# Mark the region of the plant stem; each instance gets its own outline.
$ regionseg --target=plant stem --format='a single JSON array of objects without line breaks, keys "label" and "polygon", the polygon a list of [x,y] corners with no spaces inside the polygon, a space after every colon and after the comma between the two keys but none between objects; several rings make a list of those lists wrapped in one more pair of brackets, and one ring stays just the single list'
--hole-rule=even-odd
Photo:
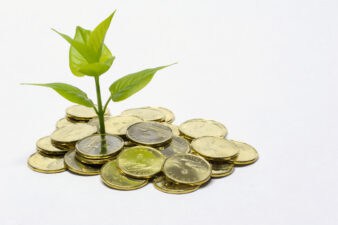
[{"label": "plant stem", "polygon": [[97,76],[95,76],[95,80],[97,99],[98,111],[97,113],[99,121],[99,132],[101,136],[101,154],[105,154],[107,150],[106,145],[105,133],[106,134],[105,130],[104,117],[104,113],[102,106],[102,101],[100,87],[99,77]]}]

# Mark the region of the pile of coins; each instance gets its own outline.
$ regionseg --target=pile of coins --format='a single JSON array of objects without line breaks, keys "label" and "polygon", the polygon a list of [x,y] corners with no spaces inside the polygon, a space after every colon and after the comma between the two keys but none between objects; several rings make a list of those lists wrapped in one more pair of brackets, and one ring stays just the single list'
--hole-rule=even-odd
[{"label": "pile of coins", "polygon": [[163,192],[179,194],[193,192],[213,178],[225,177],[233,173],[234,167],[252,164],[258,159],[258,153],[253,147],[245,143],[226,139],[228,131],[224,125],[216,121],[203,119],[191,119],[178,126],[173,124],[175,117],[172,111],[162,107],[144,107],[125,110],[119,116],[110,116],[108,110],[105,115],[106,134],[98,134],[99,123],[94,110],[80,105],[75,105],[66,109],[66,117],[57,121],[56,130],[49,136],[43,137],[36,142],[36,152],[28,158],[28,164],[33,170],[44,173],[56,173],[68,170],[75,174],[84,175],[100,175],[103,183],[112,188],[120,190],[132,190],[140,188],[152,181],[155,188]]}]

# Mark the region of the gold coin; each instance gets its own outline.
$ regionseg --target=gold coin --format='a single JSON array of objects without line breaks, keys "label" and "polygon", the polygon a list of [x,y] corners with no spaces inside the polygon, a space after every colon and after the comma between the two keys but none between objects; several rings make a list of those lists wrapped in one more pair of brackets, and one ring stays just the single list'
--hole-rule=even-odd
[{"label": "gold coin", "polygon": [[79,161],[75,158],[75,154],[76,154],[75,150],[73,150],[66,153],[66,155],[64,157],[65,164],[68,170],[76,174],[85,175],[96,175],[100,173],[100,167],[92,166],[84,164]]},{"label": "gold coin", "polygon": [[138,117],[145,121],[164,121],[165,119],[165,115],[159,110],[154,108],[148,107],[145,107],[141,108],[135,108],[126,110],[121,113],[121,115],[134,116]]},{"label": "gold coin", "polygon": [[89,136],[93,134],[97,131],[96,127],[87,124],[83,124],[79,123],[80,124],[74,124],[58,129],[52,133],[51,137],[52,141],[65,144],[75,142]]},{"label": "gold coin", "polygon": [[134,147],[126,148],[118,155],[117,160],[118,167],[120,168],[123,173],[135,178],[150,178],[154,175],[161,171],[162,166],[165,158],[159,151],[153,148],[144,146],[136,146]]},{"label": "gold coin", "polygon": [[[99,159],[101,160],[106,158],[110,158],[118,154],[120,150],[122,150],[124,143],[123,139],[118,136],[108,135],[104,135],[102,140],[101,135],[97,134],[84,138],[76,143],[76,148],[77,154],[82,156],[82,158],[93,159]],[[103,145],[105,148],[105,152],[101,152],[101,149]]]},{"label": "gold coin", "polygon": [[171,123],[175,120],[175,116],[173,112],[170,110],[166,108],[162,107],[156,107],[154,108],[162,112],[163,115],[164,113],[165,117],[164,122]]},{"label": "gold coin", "polygon": [[153,184],[155,188],[163,192],[173,194],[181,194],[190,193],[197,190],[200,186],[196,185],[195,186],[186,184],[179,184],[166,179],[166,177],[162,175],[157,177],[153,180]]},{"label": "gold coin", "polygon": [[92,159],[86,158],[82,156],[77,153],[76,152],[75,157],[76,159],[82,163],[89,165],[96,166],[102,165],[109,161],[110,161],[116,158],[116,156],[113,156],[108,158],[96,159]]},{"label": "gold coin", "polygon": [[[87,124],[93,126],[97,127],[98,131],[99,129],[99,121],[98,117],[96,117],[91,119],[90,119]],[[104,118],[105,124],[107,120],[111,118],[110,116],[104,116]]]},{"label": "gold coin", "polygon": [[181,137],[177,136],[173,136],[171,143],[167,146],[162,149],[161,148],[161,153],[166,156],[168,157],[173,155],[176,154],[185,153],[189,153],[190,151],[190,145],[188,141]]},{"label": "gold coin", "polygon": [[63,118],[59,120],[58,120],[56,124],[56,128],[58,129],[66,126],[74,124],[74,123],[68,120],[66,119],[68,118]]},{"label": "gold coin", "polygon": [[253,163],[257,161],[259,156],[258,157],[258,152],[251,146],[245,143],[236,141],[232,141],[239,149],[239,153],[237,157],[233,160],[232,160],[235,165],[248,165]]},{"label": "gold coin", "polygon": [[[95,117],[97,117],[97,115],[95,111],[92,107],[88,107],[80,105],[75,105],[68,107],[66,110],[67,117],[74,120],[85,120],[87,121]],[[107,115],[109,114],[108,109],[105,113],[105,115]]]},{"label": "gold coin", "polygon": [[60,149],[53,146],[51,142],[51,138],[49,136],[45,136],[47,137],[40,138],[36,143],[37,150],[45,154],[50,155],[63,155],[68,151]]},{"label": "gold coin", "polygon": [[59,157],[53,156],[55,157],[47,156],[43,155],[38,152],[36,152],[29,157],[28,161],[28,165],[32,170],[43,173],[55,173],[62,172],[66,170],[63,157]]},{"label": "gold coin", "polygon": [[110,117],[105,123],[106,132],[107,134],[118,135],[126,135],[127,128],[132,125],[139,122],[140,122],[144,121],[138,117],[134,116],[117,116],[113,117]]},{"label": "gold coin", "polygon": [[168,127],[172,130],[173,135],[177,136],[181,135],[180,134],[179,128],[175,125],[165,122],[162,122],[161,124]]},{"label": "gold coin", "polygon": [[177,154],[167,158],[163,166],[163,172],[167,178],[177,183],[193,185],[200,185],[206,182],[210,179],[211,171],[211,166],[206,160],[201,157],[190,154]]},{"label": "gold coin", "polygon": [[103,183],[107,185],[109,187],[120,190],[134,190],[140,188],[144,186],[148,183],[148,180],[144,180],[132,178],[126,176],[122,174],[117,166],[117,162],[118,161],[115,160],[108,162],[101,168],[101,176]]},{"label": "gold coin", "polygon": [[128,127],[126,135],[128,139],[129,139],[134,142],[142,145],[153,146],[162,146],[170,142],[173,135],[171,129],[157,122],[139,122]]},{"label": "gold coin", "polygon": [[212,170],[211,177],[215,178],[227,176],[234,172],[234,164],[229,162],[213,161],[209,161],[210,165],[211,163]]},{"label": "gold coin", "polygon": [[207,159],[214,160],[222,160],[222,161],[231,159],[237,156],[239,152],[239,148],[232,142],[223,138],[217,137],[201,137],[192,141],[191,144],[192,149],[202,156]]},{"label": "gold coin", "polygon": [[196,119],[191,119],[181,124],[179,127],[180,132],[186,137],[190,139],[193,139],[205,136],[225,137],[227,135],[227,131],[226,127],[222,124],[218,122],[212,120]]}]

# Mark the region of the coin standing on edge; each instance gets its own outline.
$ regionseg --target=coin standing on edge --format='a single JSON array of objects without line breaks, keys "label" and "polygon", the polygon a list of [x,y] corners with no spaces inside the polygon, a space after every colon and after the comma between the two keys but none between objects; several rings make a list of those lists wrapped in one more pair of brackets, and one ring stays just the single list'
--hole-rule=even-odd
[{"label": "coin standing on edge", "polygon": [[168,158],[165,162],[162,170],[166,177],[173,181],[177,183],[193,185],[201,185],[209,180],[211,175],[211,166],[204,158],[190,154],[177,154]]},{"label": "coin standing on edge", "polygon": [[37,172],[44,173],[57,173],[62,172],[66,170],[63,157],[55,157],[45,156],[38,152],[36,152],[29,157],[27,162],[29,167],[33,170]]},{"label": "coin standing on edge", "polygon": [[160,191],[171,194],[184,194],[193,192],[199,189],[200,186],[196,186],[185,184],[179,184],[169,180],[164,176],[162,175],[157,177],[153,180],[153,183],[154,187]]},{"label": "coin standing on edge", "polygon": [[255,148],[254,148],[248,144],[242,142],[234,141],[232,139],[231,143],[232,141],[239,149],[239,153],[237,157],[233,160],[232,160],[235,165],[248,165],[253,163],[257,161],[259,157],[258,154],[258,153]]},{"label": "coin standing on edge", "polygon": [[66,155],[64,157],[64,161],[67,169],[72,172],[76,174],[83,175],[98,175],[100,172],[100,167],[97,167],[84,164],[76,159],[75,156],[75,150],[73,150],[66,153]]},{"label": "coin standing on edge", "polygon": [[121,115],[135,116],[140,118],[145,121],[157,121],[161,122],[165,121],[165,116],[161,111],[154,108],[148,107],[144,107],[142,108],[135,108],[126,110],[121,113]]},{"label": "coin standing on edge", "polygon": [[105,184],[109,187],[120,190],[133,190],[138,189],[144,186],[148,183],[148,179],[137,179],[128,177],[122,174],[117,166],[117,162],[118,161],[115,160],[108,162],[101,168],[101,178],[104,184]]},{"label": "coin standing on edge", "polygon": [[162,166],[166,158],[161,154],[161,152],[156,149],[150,147],[142,146],[136,146],[134,147],[126,148],[118,155],[117,160],[117,164],[123,173],[135,178],[150,178],[154,175],[161,171]]},{"label": "coin standing on edge", "polygon": [[226,136],[228,132],[225,126],[217,121],[201,119],[191,119],[181,124],[179,127],[180,132],[187,138],[191,140],[194,139],[205,136],[225,137]]}]

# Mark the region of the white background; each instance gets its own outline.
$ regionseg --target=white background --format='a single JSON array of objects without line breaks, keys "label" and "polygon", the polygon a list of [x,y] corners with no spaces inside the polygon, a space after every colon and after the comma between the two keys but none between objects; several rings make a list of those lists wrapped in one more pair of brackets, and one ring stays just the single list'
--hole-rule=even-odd
[{"label": "white background", "polygon": [[[0,4],[1,125],[0,224],[7,225],[32,224],[36,225],[111,224],[121,225],[146,224],[249,224],[253,225],[306,224],[337,224],[338,190],[338,150],[337,145],[338,115],[338,0],[284,0],[192,1],[160,0],[117,1],[63,0],[54,1],[38,0],[2,0]],[[251,166],[239,168],[229,177],[212,181],[209,185],[191,194],[183,195],[170,195],[157,191],[151,184],[140,190],[127,192],[112,190],[103,185],[98,176],[90,177],[76,176],[67,172],[49,175],[34,172],[26,166],[27,157],[34,152],[37,139],[52,132],[56,121],[64,115],[64,109],[71,104],[47,88],[20,86],[21,82],[65,82],[73,84],[88,92],[94,98],[93,78],[77,78],[70,73],[68,66],[68,44],[49,29],[54,28],[73,36],[76,24],[91,29],[114,10],[118,9],[107,36],[106,43],[117,58],[110,71],[102,77],[103,94],[107,97],[109,85],[120,76],[146,68],[178,62],[178,64],[160,72],[144,90],[124,102],[110,104],[111,113],[116,114],[127,108],[142,106],[164,106],[173,110],[176,114],[178,124],[190,118],[202,117],[220,121],[227,126],[230,138],[247,142],[254,146],[260,153],[260,160]]]}]

